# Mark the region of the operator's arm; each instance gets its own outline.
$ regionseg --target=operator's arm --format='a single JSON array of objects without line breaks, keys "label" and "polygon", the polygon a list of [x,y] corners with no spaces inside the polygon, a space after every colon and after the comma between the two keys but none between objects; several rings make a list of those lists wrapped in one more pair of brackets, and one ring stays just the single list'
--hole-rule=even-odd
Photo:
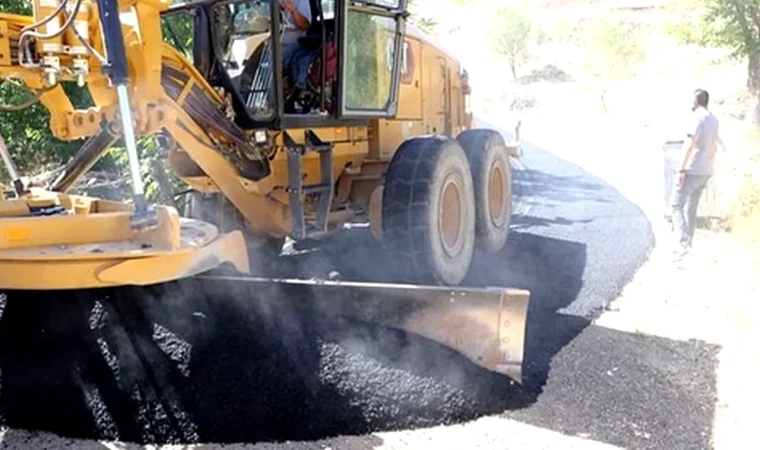
[{"label": "operator's arm", "polygon": [[283,8],[293,16],[295,24],[300,30],[305,30],[310,26],[311,10],[308,0],[299,0],[298,5],[292,0],[283,0],[282,3]]}]

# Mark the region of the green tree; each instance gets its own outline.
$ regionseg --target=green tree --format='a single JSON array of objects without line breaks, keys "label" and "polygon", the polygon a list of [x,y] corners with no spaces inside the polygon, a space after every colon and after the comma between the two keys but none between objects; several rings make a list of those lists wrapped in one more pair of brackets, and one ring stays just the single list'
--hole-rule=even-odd
[{"label": "green tree", "polygon": [[[49,129],[49,113],[43,105],[36,103],[26,108],[19,110],[13,106],[24,103],[31,98],[31,93],[19,83],[0,79],[0,132],[3,136],[13,159],[22,175],[30,175],[37,172],[51,169],[64,163],[81,145],[83,141],[62,141],[53,137]],[[0,10],[4,12],[31,16],[31,2],[27,0],[3,0]],[[78,88],[74,83],[64,83],[64,88],[74,104],[87,106],[90,101],[89,96],[85,90]],[[7,181],[8,177],[3,167],[0,180]]]},{"label": "green tree", "polygon": [[[644,60],[646,55],[641,45],[641,31],[633,24],[628,22],[615,20],[603,20],[592,27],[589,35],[590,45],[596,52],[603,66],[604,76],[606,83],[619,79],[629,74],[634,65]],[[606,84],[602,91],[601,98],[603,108],[607,113],[607,107],[605,99],[607,88]]]},{"label": "green tree", "polygon": [[760,2],[756,0],[705,0],[704,22],[711,24],[709,37],[712,43],[729,47],[734,50],[734,55],[739,58],[747,57],[747,88],[754,96],[757,102],[752,119],[753,124],[760,127]]},{"label": "green tree", "polygon": [[683,19],[674,23],[671,27],[671,32],[683,42],[694,43],[704,46],[713,46],[724,47],[732,49],[734,57],[747,60],[747,74],[746,87],[758,101],[753,117],[753,124],[760,126],[760,2],[756,0],[679,0],[674,6],[679,6],[694,14],[685,15]]},{"label": "green tree", "polygon": [[760,95],[760,3],[756,0],[705,0],[704,23],[711,24],[707,29],[710,33],[708,37],[708,42],[715,44],[733,48],[735,56],[748,59],[748,68],[747,87],[753,94]]},{"label": "green tree", "polygon": [[518,61],[524,54],[527,50],[532,29],[532,25],[527,16],[521,8],[513,5],[509,5],[499,9],[496,13],[496,19],[493,32],[495,50],[506,57],[510,66],[513,78],[517,78],[516,70]]},{"label": "green tree", "polygon": [[[14,108],[1,108],[2,105],[11,106],[20,104],[30,98],[30,92],[16,82],[0,79],[0,133],[4,138],[14,161],[22,175],[31,175],[61,167],[81,146],[85,140],[65,141],[54,138],[49,128],[49,112],[42,104],[36,103],[21,110]],[[138,151],[141,157],[141,171],[144,178],[147,198],[151,201],[159,196],[155,167],[159,151],[155,138],[138,138]],[[120,139],[101,159],[93,170],[126,175],[128,166],[126,151]],[[62,86],[74,105],[81,108],[90,106],[92,101],[86,88],[78,88],[74,83],[64,82]],[[32,15],[31,2],[27,0],[3,0],[0,11],[25,15]],[[189,23],[174,22],[175,37],[179,37],[186,48],[191,41],[191,27]],[[110,194],[106,189],[96,189],[91,191],[92,195],[100,195],[115,199],[125,192],[124,185],[113,184]],[[169,177],[176,191],[185,186],[172,173]],[[5,170],[0,169],[0,182],[7,182],[8,176]],[[92,188],[82,188],[77,190],[86,194]],[[177,45],[170,37],[164,36],[165,40]]]},{"label": "green tree", "polygon": [[432,36],[436,35],[436,28],[439,24],[437,18],[430,15],[421,8],[419,2],[416,0],[407,0],[407,11],[409,11],[410,15],[407,20],[408,23],[419,28]]},{"label": "green tree", "polygon": [[591,29],[590,36],[591,44],[601,58],[603,64],[605,76],[611,79],[619,78],[627,74],[634,65],[642,61],[646,55],[641,45],[641,31],[633,24],[625,21],[605,20],[598,23]]}]

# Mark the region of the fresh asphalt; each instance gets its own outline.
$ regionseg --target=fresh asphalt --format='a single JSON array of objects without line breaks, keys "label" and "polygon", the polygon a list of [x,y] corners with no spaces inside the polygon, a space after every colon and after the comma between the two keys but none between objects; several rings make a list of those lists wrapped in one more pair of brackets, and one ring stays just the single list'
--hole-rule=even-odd
[{"label": "fresh asphalt", "polygon": [[[464,422],[486,415],[503,415],[538,426],[629,448],[644,449],[708,449],[715,391],[716,348],[599,328],[591,322],[641,266],[653,244],[652,232],[642,212],[607,185],[573,165],[528,144],[513,173],[516,196],[512,231],[505,251],[491,257],[479,255],[464,285],[517,287],[531,290],[522,389],[505,378],[480,369],[455,353],[416,336],[326,314],[300,292],[265,292],[259,285],[186,282],[148,289],[105,290],[76,295],[61,292],[41,298],[32,292],[10,292],[0,299],[0,415],[8,427],[50,431],[65,436],[161,443],[246,442],[301,440]],[[345,279],[382,278],[383,261],[364,229],[346,231],[330,239],[326,250],[284,257],[283,268],[300,276],[321,276],[335,269]]]}]

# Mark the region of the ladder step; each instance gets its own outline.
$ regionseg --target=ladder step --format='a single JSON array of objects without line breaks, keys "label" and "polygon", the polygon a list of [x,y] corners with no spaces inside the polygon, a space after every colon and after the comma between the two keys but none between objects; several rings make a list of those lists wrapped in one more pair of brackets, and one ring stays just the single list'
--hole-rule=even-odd
[{"label": "ladder step", "polygon": [[331,190],[331,186],[328,184],[319,184],[315,185],[304,186],[302,189],[303,193],[308,195],[318,193],[328,192]]},{"label": "ladder step", "polygon": [[320,154],[327,153],[332,151],[332,145],[328,143],[321,141],[317,135],[311,130],[307,130],[305,133],[305,139],[306,143],[307,151],[313,151]]},{"label": "ladder step", "polygon": [[287,193],[304,194],[309,195],[319,193],[329,193],[332,187],[328,184],[317,184],[315,185],[303,186],[299,188],[293,188],[289,187],[285,189]]},{"label": "ladder step", "polygon": [[60,215],[64,215],[68,212],[66,210],[63,206],[58,205],[54,206],[48,206],[40,207],[30,206],[29,208],[31,216],[43,216]]},{"label": "ladder step", "polygon": [[317,153],[324,153],[329,152],[332,150],[332,146],[328,144],[322,145],[318,145],[310,144],[308,148],[308,149],[313,151]]},{"label": "ladder step", "polygon": [[[332,144],[323,142],[311,129],[304,132],[304,145],[299,145],[286,131],[284,135],[284,143],[288,150],[288,184],[286,188],[289,193],[292,218],[292,231],[291,236],[296,239],[300,239],[323,234],[327,231],[328,218],[332,202],[333,194]],[[307,153],[312,151],[318,153],[321,178],[321,183],[306,186],[302,185],[302,157]],[[317,193],[316,211],[309,214],[309,218],[305,217],[305,213],[301,200],[301,195],[313,195]]]}]

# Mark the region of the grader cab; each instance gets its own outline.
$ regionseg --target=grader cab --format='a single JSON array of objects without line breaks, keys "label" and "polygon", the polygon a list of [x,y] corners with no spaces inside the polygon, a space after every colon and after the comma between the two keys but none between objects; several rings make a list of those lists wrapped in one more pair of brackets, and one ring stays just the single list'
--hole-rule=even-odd
[{"label": "grader cab", "polygon": [[[0,60],[0,77],[24,83],[50,112],[50,128],[57,139],[88,139],[54,179],[41,186],[30,186],[16,171],[6,145],[0,146],[16,195],[0,202],[0,286],[11,298],[15,290],[82,290],[123,286],[145,286],[198,277],[254,290],[283,294],[287,287],[302,289],[327,302],[347,301],[357,306],[340,311],[417,333],[455,348],[476,363],[519,380],[529,293],[515,288],[460,288],[476,254],[501,251],[508,237],[512,197],[510,159],[519,156],[519,144],[507,144],[497,131],[472,129],[467,75],[456,60],[421,31],[406,24],[406,0],[308,0],[307,28],[301,29],[278,0],[200,0],[172,6],[170,0],[61,0],[56,6],[35,0],[33,17],[0,14]],[[284,240],[320,240],[350,222],[369,222],[372,234],[390,254],[397,273],[394,284],[363,281],[340,282],[284,279],[276,272],[252,277],[251,265],[271,266],[272,254],[254,250],[281,248]],[[192,190],[184,217],[169,205],[150,206],[145,198],[136,137],[153,135],[167,154],[172,171]],[[133,201],[120,203],[69,193],[118,138],[123,138],[129,158]],[[88,90],[94,105],[77,110],[61,88],[64,81],[73,81]],[[221,275],[217,269],[231,265],[236,273]]]}]

